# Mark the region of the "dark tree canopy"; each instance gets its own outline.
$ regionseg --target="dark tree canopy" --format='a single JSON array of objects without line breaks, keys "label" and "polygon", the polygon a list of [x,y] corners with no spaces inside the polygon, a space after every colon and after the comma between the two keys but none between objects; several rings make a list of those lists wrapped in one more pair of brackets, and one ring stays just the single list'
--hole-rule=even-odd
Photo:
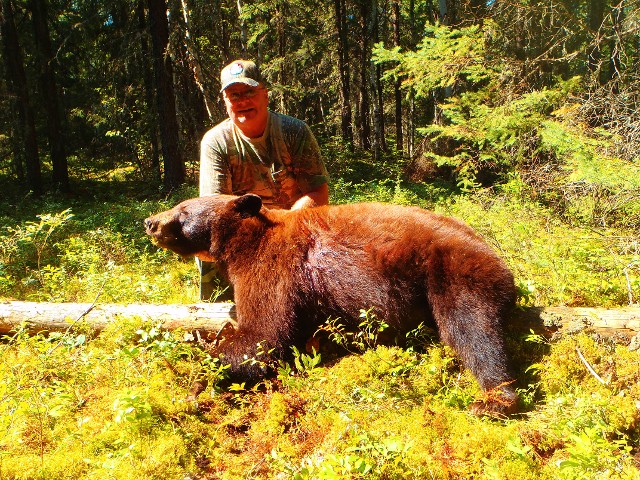
[{"label": "dark tree canopy", "polygon": [[[638,98],[640,55],[639,4],[635,1],[587,0],[549,4],[524,0],[481,2],[473,0],[325,0],[315,3],[275,0],[173,0],[77,0],[1,0],[0,33],[2,37],[2,112],[0,119],[0,172],[15,177],[36,194],[43,190],[70,190],[74,178],[90,176],[101,170],[125,168],[169,191],[197,175],[198,148],[203,132],[226,116],[219,98],[218,72],[230,59],[242,57],[256,59],[271,84],[271,108],[307,121],[321,139],[335,138],[347,149],[371,153],[375,159],[392,154],[412,160],[429,148],[438,155],[452,156],[460,146],[456,139],[434,143],[424,129],[457,121],[444,106],[462,95],[476,94],[474,103],[495,106],[527,92],[555,88],[576,76],[580,78],[586,117],[592,126],[621,127],[612,120],[622,111],[611,108]],[[627,133],[640,130],[637,112],[622,112]]]}]

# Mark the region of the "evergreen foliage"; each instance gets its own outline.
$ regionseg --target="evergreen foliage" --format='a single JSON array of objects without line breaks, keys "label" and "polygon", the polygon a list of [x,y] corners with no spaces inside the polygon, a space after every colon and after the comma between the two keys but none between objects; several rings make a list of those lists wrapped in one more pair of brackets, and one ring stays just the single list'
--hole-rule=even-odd
[{"label": "evergreen foliage", "polygon": [[[41,163],[46,189],[53,189],[58,172],[52,171],[51,122],[42,115],[52,96],[60,97],[61,131],[72,185],[108,163],[113,168],[134,166],[137,176],[159,184],[167,168],[164,147],[176,135],[189,182],[195,172],[202,132],[225,116],[218,94],[218,71],[231,58],[250,57],[259,61],[272,88],[272,107],[307,121],[321,137],[340,136],[345,143],[372,150],[377,157],[394,149],[413,162],[423,162],[425,150],[434,166],[452,161],[465,189],[494,182],[496,175],[474,180],[480,169],[500,170],[504,155],[535,156],[537,148],[513,140],[513,134],[527,132],[552,105],[559,109],[575,107],[575,121],[604,142],[599,146],[618,153],[624,160],[636,162],[639,138],[637,65],[640,60],[637,1],[612,4],[602,0],[567,3],[495,2],[484,5],[460,0],[446,2],[416,1],[406,2],[342,0],[316,2],[312,9],[308,4],[273,0],[205,2],[194,0],[167,3],[169,42],[163,57],[171,68],[177,123],[170,133],[157,114],[168,106],[160,104],[167,95],[156,98],[157,84],[152,57],[153,35],[145,2],[83,1],[66,4],[49,0],[46,18],[53,55],[52,70],[58,89],[48,94],[38,84],[38,48],[32,29],[22,28],[13,42],[9,26],[32,23],[32,12],[18,0],[3,0],[3,66],[0,126],[0,170],[40,192],[25,175],[25,160],[34,158],[33,144],[28,151],[24,143],[27,125],[11,113],[31,106],[39,148],[34,161]],[[446,129],[461,122],[459,115],[475,118],[473,143],[484,142],[487,151],[476,158],[457,142],[460,131],[446,133]],[[17,88],[10,65],[23,65],[28,95]],[[537,94],[550,102],[546,111],[525,111]],[[497,126],[501,115],[510,117]],[[405,95],[395,94],[401,84]]]}]

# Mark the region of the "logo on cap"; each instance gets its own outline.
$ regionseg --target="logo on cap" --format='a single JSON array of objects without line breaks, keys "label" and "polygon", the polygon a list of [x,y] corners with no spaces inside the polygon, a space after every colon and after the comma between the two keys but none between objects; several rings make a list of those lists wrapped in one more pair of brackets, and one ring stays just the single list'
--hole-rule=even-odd
[{"label": "logo on cap", "polygon": [[233,75],[239,75],[243,73],[244,69],[244,68],[243,64],[238,62],[238,63],[233,64],[229,69],[229,73]]}]

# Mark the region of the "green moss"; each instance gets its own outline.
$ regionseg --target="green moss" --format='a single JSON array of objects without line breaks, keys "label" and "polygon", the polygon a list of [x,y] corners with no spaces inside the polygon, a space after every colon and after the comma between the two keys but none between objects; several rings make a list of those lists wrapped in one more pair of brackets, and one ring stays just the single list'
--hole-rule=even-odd
[{"label": "green moss", "polygon": [[[20,335],[0,341],[0,479],[47,479],[260,478],[546,479],[569,478],[638,478],[640,375],[640,353],[584,333],[541,345],[524,344],[515,334],[508,339],[528,411],[507,421],[474,418],[466,408],[480,392],[477,382],[451,350],[434,340],[412,350],[380,346],[327,362],[287,381],[268,380],[253,391],[229,392],[215,386],[220,374],[215,363],[196,346],[185,343],[179,333],[165,334],[146,318],[120,318],[95,338],[84,325],[62,336]],[[600,207],[592,197],[568,199],[564,217],[559,215],[549,193],[527,186],[518,172],[511,172],[502,185],[463,195],[444,181],[412,185],[401,181],[401,164],[351,156],[339,160],[347,176],[332,184],[332,202],[371,200],[423,205],[468,221],[497,249],[515,272],[523,305],[584,305],[613,306],[627,303],[629,293],[640,298],[637,241],[631,222],[607,215],[614,227],[591,222]],[[17,298],[93,301],[100,292],[99,301],[191,302],[197,300],[197,274],[193,263],[151,246],[139,224],[146,215],[172,205],[174,200],[73,205],[74,216],[42,250],[48,268],[36,271],[34,243],[0,231],[0,294]],[[631,165],[613,162],[605,169],[597,164],[603,160],[581,134],[546,123],[548,148],[567,156],[576,168],[566,180],[598,185],[604,199],[636,186]],[[526,122],[511,125],[496,117],[492,132],[539,127],[536,114],[527,118],[524,109],[544,104],[544,95],[531,95],[507,121]],[[40,211],[64,211],[67,205],[34,201],[17,209],[22,215],[21,228]],[[211,381],[196,403],[184,400],[193,381],[203,374]],[[598,381],[578,355],[578,350],[605,383]],[[5,216],[2,221],[15,228],[15,219]],[[632,220],[634,205],[626,202]]]},{"label": "green moss", "polygon": [[[638,449],[638,354],[623,347],[595,340],[586,334],[565,338],[536,353],[537,398],[527,415],[503,422],[473,417],[465,407],[480,392],[476,382],[448,348],[436,343],[419,353],[394,347],[379,347],[315,368],[308,376],[286,386],[268,381],[259,391],[230,394],[209,390],[200,396],[198,406],[184,400],[192,378],[198,371],[185,344],[166,351],[153,342],[141,343],[139,331],[146,328],[142,322],[123,319],[96,338],[79,343],[73,334],[61,339],[22,336],[0,346],[0,392],[5,400],[0,406],[0,477],[11,479],[123,479],[180,478],[192,474],[244,479],[249,473],[260,479],[278,477],[323,478],[332,473],[342,478],[374,478],[488,478],[575,478],[578,472],[618,472],[620,479],[634,471],[633,449]],[[577,348],[608,384],[597,381],[577,356]],[[174,358],[176,351],[188,356]]]}]

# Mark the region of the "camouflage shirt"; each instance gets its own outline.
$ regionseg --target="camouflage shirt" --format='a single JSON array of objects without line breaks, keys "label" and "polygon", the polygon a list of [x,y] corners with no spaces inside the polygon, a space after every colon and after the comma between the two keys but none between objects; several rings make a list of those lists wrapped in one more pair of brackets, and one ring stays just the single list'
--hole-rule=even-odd
[{"label": "camouflage shirt", "polygon": [[228,118],[206,133],[201,144],[200,179],[200,195],[221,194],[241,195],[247,193],[253,193],[261,196],[266,205],[273,208],[289,208],[302,196],[328,182],[328,174],[322,160],[317,142],[310,129],[304,122],[285,115],[269,112],[268,122],[263,137],[256,139],[247,138]]}]

